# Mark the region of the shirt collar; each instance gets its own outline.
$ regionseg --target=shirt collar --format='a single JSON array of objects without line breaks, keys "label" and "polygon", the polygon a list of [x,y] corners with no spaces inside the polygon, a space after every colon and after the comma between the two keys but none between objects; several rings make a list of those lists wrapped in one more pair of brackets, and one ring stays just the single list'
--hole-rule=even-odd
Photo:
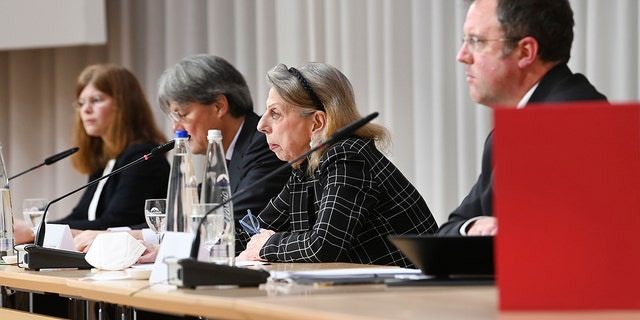
[{"label": "shirt collar", "polygon": [[229,146],[225,155],[226,160],[231,160],[232,158],[236,143],[241,131],[244,124],[244,120],[243,120],[234,137],[234,138]]},{"label": "shirt collar", "polygon": [[531,89],[530,88],[517,105],[517,109],[521,109],[525,107],[536,88],[538,87],[539,83],[538,81]]}]

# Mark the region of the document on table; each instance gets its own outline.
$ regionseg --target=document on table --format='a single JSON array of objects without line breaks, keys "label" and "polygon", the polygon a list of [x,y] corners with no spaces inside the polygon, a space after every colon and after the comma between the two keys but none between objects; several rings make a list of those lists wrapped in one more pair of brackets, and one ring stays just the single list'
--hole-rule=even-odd
[{"label": "document on table", "polygon": [[316,283],[339,284],[370,283],[379,283],[391,279],[405,279],[415,277],[423,277],[419,269],[395,268],[384,267],[382,268],[368,267],[366,268],[354,268],[332,269],[310,271],[288,272],[271,272],[271,278],[279,280],[290,280],[299,283]]}]

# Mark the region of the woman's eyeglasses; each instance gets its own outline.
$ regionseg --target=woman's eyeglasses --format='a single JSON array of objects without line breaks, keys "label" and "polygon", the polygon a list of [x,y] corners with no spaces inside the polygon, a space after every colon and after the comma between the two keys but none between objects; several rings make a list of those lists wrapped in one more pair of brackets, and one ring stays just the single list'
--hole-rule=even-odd
[{"label": "woman's eyeglasses", "polygon": [[260,223],[258,219],[254,216],[252,214],[250,210],[247,210],[247,215],[245,215],[241,220],[240,218],[240,223],[243,229],[251,236],[260,233]]},{"label": "woman's eyeglasses", "polygon": [[72,105],[76,111],[80,111],[85,105],[91,108],[100,107],[105,106],[104,101],[105,103],[108,99],[104,97],[99,95],[94,95],[96,96],[92,96],[87,99],[83,99],[83,98],[77,100],[72,103]]}]

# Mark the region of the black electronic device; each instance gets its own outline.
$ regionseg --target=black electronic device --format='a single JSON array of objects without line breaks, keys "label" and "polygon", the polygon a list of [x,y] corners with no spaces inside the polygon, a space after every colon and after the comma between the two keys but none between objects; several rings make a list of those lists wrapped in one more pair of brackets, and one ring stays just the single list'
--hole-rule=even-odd
[{"label": "black electronic device", "polygon": [[165,259],[165,262],[168,266],[169,273],[172,277],[170,282],[179,286],[179,287],[192,288],[199,286],[226,285],[234,285],[244,287],[258,286],[260,284],[265,283],[270,275],[270,273],[264,270],[259,270],[242,267],[229,266],[199,261],[195,259],[188,258],[179,260]]},{"label": "black electronic device", "polygon": [[494,236],[448,236],[426,235],[397,235],[387,237],[405,256],[429,278],[424,280],[424,284],[432,283],[445,284],[494,284]]}]

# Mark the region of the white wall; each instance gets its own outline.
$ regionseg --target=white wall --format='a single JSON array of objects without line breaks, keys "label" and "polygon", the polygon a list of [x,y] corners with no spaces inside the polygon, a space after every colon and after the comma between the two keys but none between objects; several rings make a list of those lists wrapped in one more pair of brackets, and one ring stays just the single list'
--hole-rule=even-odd
[{"label": "white wall", "polygon": [[106,43],[106,16],[104,0],[0,0],[0,50],[24,49],[81,45],[94,45]]}]

